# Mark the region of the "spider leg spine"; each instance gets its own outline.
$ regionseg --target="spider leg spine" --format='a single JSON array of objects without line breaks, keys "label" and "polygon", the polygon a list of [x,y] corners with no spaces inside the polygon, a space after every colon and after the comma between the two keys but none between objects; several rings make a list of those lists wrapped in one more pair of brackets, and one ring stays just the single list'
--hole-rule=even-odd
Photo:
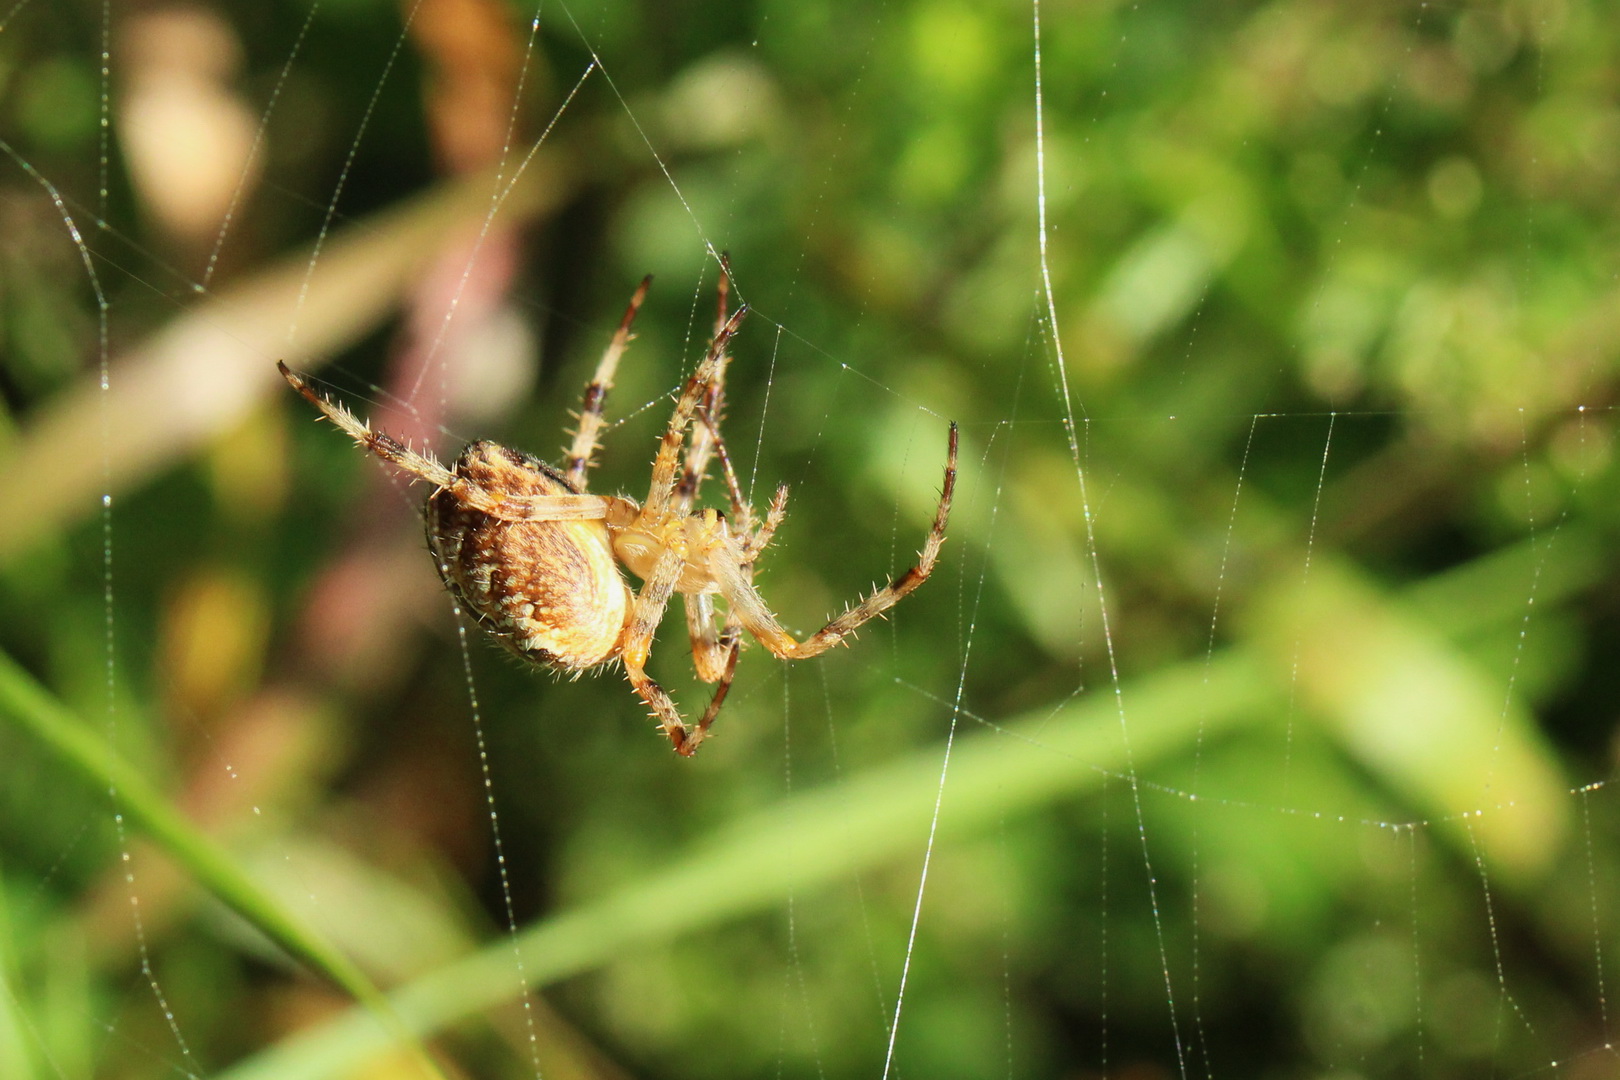
[{"label": "spider leg spine", "polygon": [[431,453],[418,453],[385,432],[373,430],[368,421],[362,421],[343,405],[317,392],[303,376],[289,368],[284,362],[277,361],[278,369],[289,384],[328,419],[350,436],[360,445],[377,456],[440,488],[455,491],[459,494],[469,485],[439,462]]},{"label": "spider leg spine", "polygon": [[785,519],[789,488],[788,484],[784,483],[779,485],[766,514],[764,521],[744,543],[744,555],[746,563],[751,567],[770,543],[776,531]]},{"label": "spider leg spine", "polygon": [[585,390],[573,437],[567,451],[564,470],[568,482],[578,490],[584,490],[591,460],[599,444],[598,436],[602,425],[602,411],[608,393],[611,389],[619,362],[633,338],[632,326],[652,283],[652,275],[647,275],[642,280],[625,311],[620,323]]}]

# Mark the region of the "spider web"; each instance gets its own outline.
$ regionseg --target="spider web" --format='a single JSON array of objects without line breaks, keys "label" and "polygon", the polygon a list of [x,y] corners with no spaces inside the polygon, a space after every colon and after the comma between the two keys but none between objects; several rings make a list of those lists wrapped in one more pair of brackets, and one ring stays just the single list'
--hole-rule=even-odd
[{"label": "spider web", "polygon": [[[190,8],[42,7],[0,9],[9,482],[12,523],[0,526],[9,656],[135,772],[112,775],[41,749],[26,695],[5,694],[0,1075],[344,1075],[401,1045],[274,929],[282,911],[356,961],[445,1062],[477,1075],[1572,1076],[1617,1076],[1606,994],[1616,877],[1610,544],[1614,113],[1603,94],[1614,46],[1600,10],[1579,2],[1341,10],[1327,5],[769,5],[688,15],[579,3],[518,10],[480,2]],[[451,611],[420,545],[416,491],[310,417],[274,375],[284,358],[388,432],[444,452],[486,436],[554,459],[595,360],[642,273],[658,278],[613,392],[594,489],[639,494],[671,394],[704,349],[721,251],[752,314],[734,347],[723,432],[750,499],[791,483],[790,518],[759,570],[760,590],[797,633],[911,563],[937,496],[946,420],[960,421],[964,448],[945,568],[847,650],[794,666],[750,650],[712,740],[694,762],[673,761],[618,672],[559,682],[501,662]],[[665,618],[652,669],[689,713],[701,705],[677,604]],[[209,881],[186,836],[218,844],[252,884],[244,900]],[[190,831],[152,841],[146,776]]]}]

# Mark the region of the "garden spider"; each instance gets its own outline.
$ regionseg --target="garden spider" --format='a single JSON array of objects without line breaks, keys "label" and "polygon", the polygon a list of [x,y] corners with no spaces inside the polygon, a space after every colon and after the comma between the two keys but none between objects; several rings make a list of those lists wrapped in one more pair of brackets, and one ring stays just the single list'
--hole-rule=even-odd
[{"label": "garden spider", "polygon": [[[958,438],[956,424],[950,426],[943,486],[933,523],[917,563],[887,586],[873,591],[801,642],[775,619],[752,583],[753,566],[785,516],[787,486],[779,487],[762,522],[744,498],[719,431],[728,343],[746,313],[746,305],[726,316],[728,276],[723,269],[715,334],[699,367],[685,383],[657,450],[649,493],[641,506],[627,497],[587,494],[587,475],[602,423],[603,404],[651,279],[642,281],[585,391],[578,424],[562,470],[492,441],[474,441],[448,469],[431,455],[414,451],[312,389],[304,377],[277,363],[291,386],[365,449],[435,486],[426,503],[427,538],[442,580],[454,597],[492,636],[521,659],[575,674],[621,659],[629,680],[679,754],[689,757],[703,741],[731,685],[744,629],[781,660],[817,656],[892,607],[928,578],[941,551],[954,487]],[[700,721],[689,727],[666,691],[645,670],[655,631],[675,593],[684,598],[694,664],[700,680],[718,684]],[[718,458],[727,483],[732,515],[691,507],[712,458]],[[724,627],[716,629],[715,595],[728,604]],[[645,583],[634,593],[619,569],[621,563]]]}]

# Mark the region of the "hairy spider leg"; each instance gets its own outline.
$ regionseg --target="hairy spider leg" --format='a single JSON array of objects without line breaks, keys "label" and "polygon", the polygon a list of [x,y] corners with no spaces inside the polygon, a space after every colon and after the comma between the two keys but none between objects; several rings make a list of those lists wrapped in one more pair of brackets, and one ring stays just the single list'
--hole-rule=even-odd
[{"label": "hairy spider leg", "polygon": [[[709,417],[710,423],[693,425],[690,431],[690,443],[684,459],[682,476],[677,488],[676,505],[680,513],[688,512],[705,478],[724,410],[724,387],[726,371],[731,359],[729,353],[723,351],[717,361],[717,370],[698,415]],[[727,323],[730,280],[729,255],[723,252],[720,256],[720,274],[717,286],[717,312],[712,334],[718,338]],[[734,500],[733,506],[741,505]]]},{"label": "hairy spider leg", "polygon": [[[717,681],[711,675],[720,654],[726,657],[724,671],[718,673],[718,685],[708,709],[693,730],[683,753],[693,753],[706,736],[732,684],[741,647],[742,619],[735,605],[729,604],[723,630],[715,637],[715,613],[711,594],[699,593],[684,596],[695,666],[703,681]],[[699,420],[712,431],[714,449],[726,478],[734,512],[743,530],[742,557],[745,561],[741,571],[751,588],[755,561],[768,544],[785,516],[789,486],[783,484],[778,487],[762,524],[754,526],[752,512],[742,494],[723,439],[708,417],[700,414]]]},{"label": "hairy spider leg", "polygon": [[942,491],[932,525],[917,563],[886,586],[859,600],[801,643],[786,631],[771,613],[751,581],[744,560],[744,550],[736,538],[727,538],[733,550],[716,553],[707,562],[732,610],[738,615],[745,629],[781,659],[805,659],[823,653],[870,620],[886,612],[926,580],[935,567],[944,539],[955,485],[958,442],[957,424],[951,423]]},{"label": "hairy spider leg", "polygon": [[[724,679],[734,668],[740,630],[729,620],[725,631],[718,630],[712,594],[696,593],[682,596],[689,640],[696,672],[702,681],[712,683]],[[689,514],[706,476],[718,431],[713,424],[694,423],[689,428],[689,439],[681,461],[680,477],[672,504],[672,512],[680,517]],[[715,372],[705,391],[697,413],[698,417],[717,420],[723,410],[725,372],[731,358],[723,350],[717,359]],[[712,334],[719,338],[728,320],[729,257],[722,253],[717,288],[717,314]],[[723,685],[715,692],[721,696],[728,687]],[[739,504],[733,501],[733,514],[737,515]]]},{"label": "hairy spider leg", "polygon": [[645,672],[645,661],[655,630],[672,595],[682,567],[682,556],[676,548],[666,549],[655,565],[652,575],[637,593],[632,606],[630,621],[626,629],[622,652],[627,677],[633,688],[650,708],[653,716],[678,753],[688,757],[696,747],[688,736],[688,730],[668,693]]},{"label": "hairy spider leg", "polygon": [[[776,518],[761,535],[752,507],[742,493],[719,427],[723,416],[725,375],[730,361],[729,353],[722,352],[718,359],[715,375],[690,427],[690,438],[674,503],[677,514],[688,514],[707,474],[710,460],[717,456],[722,464],[735,530],[747,537],[750,550],[761,550],[785,512],[785,489],[780,489],[772,505]],[[695,667],[701,680],[722,683],[716,690],[716,700],[724,697],[734,673],[741,644],[741,622],[729,609],[723,627],[719,629],[712,594],[695,593],[682,596]],[[729,319],[730,256],[721,253],[714,334],[720,337]],[[700,740],[718,711],[713,705],[696,728]]]},{"label": "hairy spider leg", "polygon": [[700,413],[698,423],[713,429],[714,451],[721,464],[734,514],[737,520],[735,534],[745,537],[744,544],[745,561],[750,567],[769,543],[774,533],[785,517],[789,485],[781,483],[773,495],[763,522],[756,522],[752,509],[743,494],[725,443],[718,430],[706,415]]},{"label": "hairy spider leg", "polygon": [[[677,752],[687,757],[694,753],[729,690],[736,663],[737,640],[726,650],[718,638],[709,646],[712,618],[694,637],[694,658],[702,673],[719,671],[718,686],[696,728],[686,726],[668,693],[644,671],[653,636],[685,567],[686,554],[674,544],[663,551],[635,598],[620,650],[628,680],[647,704]],[[745,304],[721,326],[701,363],[685,384],[660,443],[648,497],[632,526],[653,531],[671,516],[678,465],[687,430],[718,371],[718,361],[748,310]],[[727,656],[723,669],[719,665],[719,655]],[[724,522],[718,522],[720,535],[724,535]]]},{"label": "hairy spider leg", "polygon": [[552,521],[601,519],[606,517],[608,500],[582,495],[499,496],[448,469],[433,456],[412,450],[385,432],[373,430],[344,406],[315,391],[303,376],[293,371],[283,362],[278,361],[278,369],[290,385],[328,419],[376,456],[445,491],[471,508],[503,520],[516,521]]},{"label": "hairy spider leg", "polygon": [[[720,429],[724,411],[724,382],[730,355],[722,351],[710,391],[697,413],[691,432],[691,441],[681,482],[677,489],[677,509],[687,513],[706,475],[710,457],[719,457],[727,486],[736,532],[749,537],[746,546],[750,565],[769,542],[771,536],[785,515],[788,485],[780,484],[774,495],[764,525],[758,524],[751,505],[743,493]],[[720,254],[721,275],[718,284],[717,310],[714,333],[719,338],[727,323],[730,276],[729,253]]]},{"label": "hairy spider leg", "polygon": [[[700,412],[697,425],[711,428],[713,450],[721,463],[726,480],[735,524],[735,534],[742,538],[747,577],[752,583],[754,564],[785,516],[788,487],[784,484],[778,487],[763,523],[756,524],[752,509],[743,496],[723,438],[708,416]],[[732,656],[725,669],[733,671],[741,640],[741,620],[729,606],[723,630],[716,632],[715,625],[716,616],[712,594],[694,593],[683,596],[696,669],[704,681],[712,682],[721,677],[720,656],[728,649]]]},{"label": "hairy spider leg", "polygon": [[[753,564],[786,514],[787,485],[779,487],[765,520],[754,534],[738,536],[722,533],[706,560],[729,604],[725,630],[718,640],[713,639],[713,601],[706,593],[686,597],[695,661],[702,675],[706,659],[711,665],[739,626],[754,635],[774,654],[784,659],[804,659],[824,653],[866,622],[886,612],[923,583],[933,571],[943,545],[955,483],[958,442],[957,424],[951,423],[941,499],[918,562],[884,589],[876,590],[801,643],[795,640],[776,620],[753,585]],[[731,638],[725,669],[704,716],[692,728],[682,722],[665,692],[640,669],[625,661],[633,685],[651,705],[678,753],[690,757],[704,741],[733,681],[741,636]],[[678,579],[683,561],[666,550],[653,574]],[[724,467],[729,469],[724,443],[716,434],[716,450]],[[656,617],[645,630],[649,642],[657,623]],[[673,584],[663,594],[664,605],[673,591]],[[700,642],[707,647],[708,657],[700,656]],[[701,624],[693,615],[694,610],[704,613]],[[657,601],[645,588],[641,596]],[[668,705],[669,713],[660,708],[660,700]]]},{"label": "hairy spider leg", "polygon": [[638,523],[662,521],[672,513],[678,479],[677,472],[687,428],[691,424],[706,390],[716,377],[720,358],[748,312],[746,303],[734,313],[716,335],[698,369],[688,379],[677,401],[675,410],[662,437],[654,462],[650,487]]},{"label": "hairy spider leg", "polygon": [[589,469],[595,452],[599,445],[598,439],[603,420],[603,410],[607,394],[611,389],[618,364],[633,337],[632,326],[651,284],[652,276],[648,274],[642,281],[633,296],[609,345],[602,355],[591,381],[585,389],[577,427],[565,460],[565,479],[576,491],[587,491]]}]

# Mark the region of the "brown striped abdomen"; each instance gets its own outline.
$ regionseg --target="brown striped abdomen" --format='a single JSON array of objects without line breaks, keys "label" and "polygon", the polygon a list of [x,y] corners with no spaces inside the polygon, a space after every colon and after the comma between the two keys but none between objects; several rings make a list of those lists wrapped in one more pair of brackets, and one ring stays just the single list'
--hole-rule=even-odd
[{"label": "brown striped abdomen", "polygon": [[[616,658],[632,595],[615,561],[606,525],[600,520],[545,522],[504,521],[464,506],[443,489],[430,496],[427,509],[428,538],[446,586],[492,635],[520,658],[574,673]],[[453,470],[494,495],[570,495],[574,490],[548,465],[495,443],[479,442],[466,447]]]}]

